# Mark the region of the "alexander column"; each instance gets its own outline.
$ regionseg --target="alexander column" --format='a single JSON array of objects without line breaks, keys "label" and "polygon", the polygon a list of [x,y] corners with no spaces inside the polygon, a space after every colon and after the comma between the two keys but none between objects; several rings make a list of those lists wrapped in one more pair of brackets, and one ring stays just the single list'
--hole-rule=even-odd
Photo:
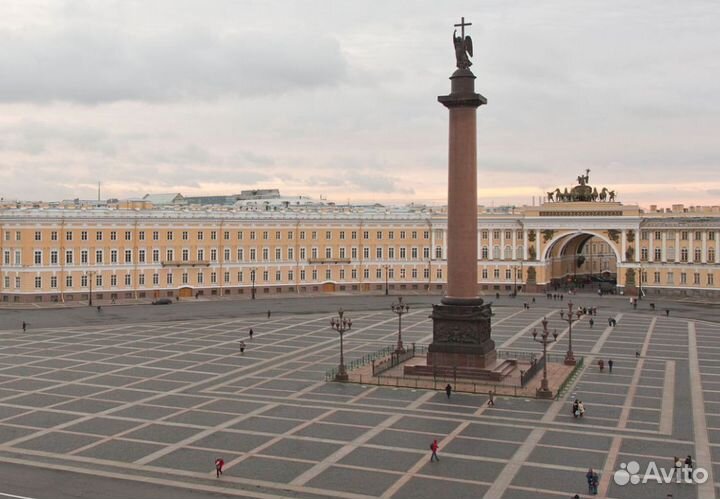
[{"label": "alexander column", "polygon": [[453,36],[457,67],[451,78],[451,91],[449,95],[438,97],[438,101],[449,109],[449,151],[447,259],[447,293],[439,305],[433,305],[433,342],[429,349],[427,360],[428,365],[490,369],[495,365],[496,356],[494,343],[490,337],[490,309],[478,295],[477,265],[478,255],[477,230],[477,176],[476,111],[478,107],[487,103],[486,98],[474,91],[475,76],[470,70],[471,63],[468,56],[473,55],[472,40],[463,30],[472,23],[465,23],[463,16],[460,25],[460,37],[455,29]]}]

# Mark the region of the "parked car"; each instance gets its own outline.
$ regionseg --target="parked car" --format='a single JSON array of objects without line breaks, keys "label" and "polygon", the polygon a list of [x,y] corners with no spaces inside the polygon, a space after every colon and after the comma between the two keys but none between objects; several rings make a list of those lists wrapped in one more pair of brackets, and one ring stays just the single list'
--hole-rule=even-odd
[{"label": "parked car", "polygon": [[169,298],[160,298],[162,299],[158,299],[152,302],[153,305],[165,305],[172,304],[172,300]]}]

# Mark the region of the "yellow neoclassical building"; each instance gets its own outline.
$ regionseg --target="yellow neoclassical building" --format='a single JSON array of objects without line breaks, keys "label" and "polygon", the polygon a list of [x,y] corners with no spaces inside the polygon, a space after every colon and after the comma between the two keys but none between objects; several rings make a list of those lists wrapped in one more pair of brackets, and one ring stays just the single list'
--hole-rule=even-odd
[{"label": "yellow neoclassical building", "polygon": [[[176,196],[164,205],[153,205],[152,201],[31,206],[14,203],[0,208],[0,302],[76,301],[97,300],[208,296],[240,296],[346,292],[442,292],[445,282],[447,216],[444,208],[364,206],[337,206],[330,204],[292,201],[272,195],[248,201],[232,199],[230,205],[189,204]],[[720,206],[643,210],[614,201],[602,200],[580,188],[583,183],[569,191],[552,193],[537,206],[478,211],[478,293],[548,292],[555,289],[579,288],[629,294],[718,296],[720,241]]]}]

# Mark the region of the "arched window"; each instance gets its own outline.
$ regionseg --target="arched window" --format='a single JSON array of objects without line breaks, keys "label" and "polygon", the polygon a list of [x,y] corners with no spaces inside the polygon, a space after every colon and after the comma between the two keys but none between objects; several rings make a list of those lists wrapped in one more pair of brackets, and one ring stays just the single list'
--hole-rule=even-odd
[{"label": "arched window", "polygon": [[504,254],[504,259],[508,260],[512,259],[512,247],[508,245],[508,246],[505,247]]},{"label": "arched window", "polygon": [[493,259],[499,260],[501,257],[501,251],[500,246],[496,245],[493,249]]},{"label": "arched window", "polygon": [[524,249],[523,245],[519,245],[516,249],[516,258],[519,259],[524,259]]}]

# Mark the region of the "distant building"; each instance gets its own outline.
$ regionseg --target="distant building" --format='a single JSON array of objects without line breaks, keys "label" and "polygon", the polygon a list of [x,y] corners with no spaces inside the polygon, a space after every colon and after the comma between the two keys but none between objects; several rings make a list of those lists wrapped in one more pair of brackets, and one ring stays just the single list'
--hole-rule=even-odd
[{"label": "distant building", "polygon": [[212,205],[231,206],[235,204],[241,196],[237,195],[217,195],[215,196],[185,196],[184,201],[189,205],[195,205],[208,206]]},{"label": "distant building", "polygon": [[257,189],[253,190],[243,190],[238,197],[238,200],[263,199],[279,198],[280,194],[279,189]]},{"label": "distant building", "polygon": [[[282,197],[276,188],[218,197],[222,202],[212,206],[190,202],[179,193],[147,196],[133,200],[41,202],[5,201],[0,204],[0,301],[15,302],[87,300],[91,286],[94,300],[208,295],[250,295],[252,289],[261,294],[383,291],[386,285],[395,292],[441,292],[446,284],[447,216],[446,207],[361,205],[340,205],[299,196]],[[560,201],[507,209],[478,209],[478,292],[490,294],[523,291],[547,292],[554,289],[581,288],[631,294],[720,297],[720,208],[673,205],[672,209],[642,210],[637,206],[612,201]],[[231,206],[226,199],[237,199]]]},{"label": "distant building", "polygon": [[154,206],[173,205],[180,205],[185,204],[185,198],[179,193],[162,193],[160,194],[147,194],[142,198],[146,201],[151,202]]}]

